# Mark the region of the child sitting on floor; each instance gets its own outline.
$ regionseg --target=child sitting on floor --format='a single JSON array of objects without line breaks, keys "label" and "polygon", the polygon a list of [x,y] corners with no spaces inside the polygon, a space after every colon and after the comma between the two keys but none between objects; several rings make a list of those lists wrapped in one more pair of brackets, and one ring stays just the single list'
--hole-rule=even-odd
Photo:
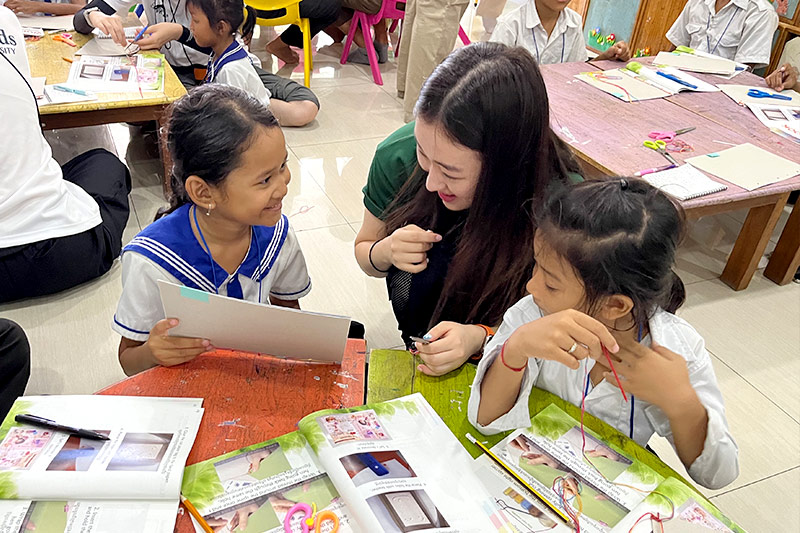
[{"label": "child sitting on floor", "polygon": [[[568,2],[563,0],[529,0],[519,8],[500,17],[489,41],[502,43],[511,46],[522,46],[534,56],[539,64],[546,64],[587,61],[589,59],[583,32],[583,19],[578,13],[567,7]],[[618,41],[594,59],[599,60],[614,59],[626,62],[630,57],[628,46],[624,41]]]},{"label": "child sitting on floor", "polygon": [[[655,432],[669,439],[693,480],[707,488],[722,488],[738,476],[738,450],[727,426],[722,396],[702,337],[687,323],[673,314],[685,299],[684,285],[672,269],[683,224],[681,210],[670,198],[642,180],[615,180],[585,182],[556,194],[543,211],[534,240],[535,267],[527,288],[530,294],[507,311],[478,368],[468,408],[469,421],[486,434],[531,425],[527,401],[533,386],[545,389],[580,407],[585,397],[585,409],[644,446]],[[626,402],[617,386],[610,359],[629,398]]]},{"label": "child sitting on floor", "polygon": [[177,319],[165,318],[157,284],[160,279],[205,291],[256,302],[299,309],[298,299],[310,292],[311,285],[302,251],[287,218],[281,210],[291,177],[287,162],[288,156],[284,135],[270,111],[258,100],[240,89],[220,84],[209,84],[193,90],[172,105],[167,142],[173,165],[171,181],[172,195],[168,212],[142,231],[122,251],[123,292],[111,327],[121,335],[119,358],[124,371],[130,375],[157,365],[169,366],[185,362],[212,348],[207,339],[168,337],[168,330],[178,324]]}]

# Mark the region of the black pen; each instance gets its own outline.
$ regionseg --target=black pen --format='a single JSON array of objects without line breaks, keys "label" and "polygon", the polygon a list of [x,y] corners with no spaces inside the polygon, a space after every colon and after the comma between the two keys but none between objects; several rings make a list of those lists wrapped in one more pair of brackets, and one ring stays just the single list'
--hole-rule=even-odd
[{"label": "black pen", "polygon": [[23,423],[54,430],[64,432],[83,438],[95,440],[110,440],[109,437],[95,431],[68,426],[60,424],[52,420],[37,416],[28,414],[15,415],[15,421],[19,423]]}]

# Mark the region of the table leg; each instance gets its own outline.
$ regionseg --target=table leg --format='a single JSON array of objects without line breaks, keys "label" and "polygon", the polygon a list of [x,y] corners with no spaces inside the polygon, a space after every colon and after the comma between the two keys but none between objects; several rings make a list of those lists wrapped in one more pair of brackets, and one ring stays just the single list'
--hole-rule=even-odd
[{"label": "table leg", "polygon": [[788,192],[777,197],[776,202],[762,206],[751,208],[720,278],[724,282],[737,291],[747,288],[768,243],[781,212],[787,201],[789,194]]},{"label": "table leg", "polygon": [[165,198],[168,199],[171,197],[171,183],[172,163],[167,144],[166,133],[167,117],[164,112],[157,120],[157,134],[160,154],[164,170],[164,180],[162,183],[162,187]]},{"label": "table leg", "polygon": [[764,272],[765,277],[780,285],[786,284],[793,278],[795,273],[800,265],[800,207],[795,205],[778,242],[770,260]]}]

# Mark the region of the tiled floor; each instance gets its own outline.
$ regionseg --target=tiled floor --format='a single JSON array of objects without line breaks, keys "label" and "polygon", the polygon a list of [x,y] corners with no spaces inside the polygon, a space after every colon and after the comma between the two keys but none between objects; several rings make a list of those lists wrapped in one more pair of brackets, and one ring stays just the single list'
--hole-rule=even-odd
[{"label": "tiled floor", "polygon": [[[688,287],[688,303],[679,313],[694,325],[706,339],[726,402],[730,425],[740,447],[741,476],[724,491],[705,492],[727,513],[750,532],[800,532],[800,403],[796,394],[800,385],[800,285],[777,286],[764,278],[760,269],[747,290],[735,293],[717,279],[744,219],[744,213],[733,213],[696,221],[679,253],[678,270]],[[352,256],[352,243],[363,213],[361,192],[376,143],[402,124],[401,100],[396,99],[393,62],[383,66],[385,86],[374,85],[368,66],[339,65],[340,45],[325,45],[316,54],[312,86],[323,104],[318,121],[302,129],[286,129],[293,179],[284,207],[297,231],[314,283],[314,290],[301,303],[306,309],[350,315],[366,324],[369,347],[392,347],[401,344],[383,282],[364,276]],[[27,394],[91,393],[124,377],[117,363],[116,349],[119,340],[109,326],[121,290],[119,265],[100,279],[55,296],[0,306],[0,315],[18,321],[27,331],[33,347],[33,370]],[[116,153],[131,167],[134,183],[126,242],[151,220],[161,204],[161,168],[152,144],[141,138],[140,130],[123,124],[47,133],[57,159],[62,163],[78,153],[101,145]],[[674,465],[678,462],[667,442],[653,442],[661,457]],[[292,72],[284,67],[279,73],[302,80],[302,67]],[[772,248],[787,216],[783,217],[768,250]],[[265,43],[272,30],[266,31],[260,42]]]}]

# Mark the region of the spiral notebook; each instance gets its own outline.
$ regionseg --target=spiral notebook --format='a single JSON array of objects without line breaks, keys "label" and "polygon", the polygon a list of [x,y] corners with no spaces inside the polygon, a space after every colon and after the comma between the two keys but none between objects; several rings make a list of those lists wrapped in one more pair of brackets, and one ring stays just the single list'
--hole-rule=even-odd
[{"label": "spiral notebook", "polygon": [[713,180],[689,164],[666,170],[645,175],[643,179],[655,187],[672,196],[682,201],[699,197],[726,190],[727,186]]}]

